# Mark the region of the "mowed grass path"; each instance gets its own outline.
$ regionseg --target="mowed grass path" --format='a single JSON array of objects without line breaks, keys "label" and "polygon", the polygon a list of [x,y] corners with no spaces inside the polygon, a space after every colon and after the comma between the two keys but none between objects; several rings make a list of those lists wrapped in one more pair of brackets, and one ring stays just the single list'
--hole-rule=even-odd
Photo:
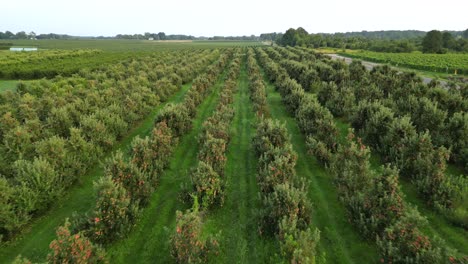
[{"label": "mowed grass path", "polygon": [[0,80],[0,92],[6,91],[9,90],[14,90],[16,89],[16,85],[20,82],[16,80]]},{"label": "mowed grass path", "polygon": [[186,210],[189,206],[183,203],[179,198],[180,191],[183,184],[190,184],[189,171],[198,162],[197,155],[199,147],[197,137],[202,127],[203,122],[214,112],[219,98],[220,91],[223,86],[226,73],[225,69],[223,73],[218,79],[214,87],[214,91],[208,96],[198,108],[196,117],[192,124],[192,128],[189,133],[182,136],[172,158],[169,166],[161,176],[160,182],[152,196],[148,207],[144,209],[142,215],[134,229],[130,233],[127,238],[120,240],[108,247],[107,252],[111,263],[169,263],[174,261],[171,257],[169,240],[172,233],[175,228],[175,218],[176,210]]},{"label": "mowed grass path", "polygon": [[308,195],[313,204],[312,224],[316,226],[321,232],[320,236],[319,251],[325,253],[327,263],[377,263],[379,259],[378,249],[375,245],[373,241],[367,241],[363,239],[349,222],[344,206],[338,199],[338,194],[331,176],[319,163],[316,158],[308,154],[305,137],[301,132],[293,116],[287,110],[282,103],[280,94],[274,90],[274,86],[265,79],[267,86],[267,100],[272,117],[286,123],[286,126],[291,136],[291,140],[294,150],[298,153],[298,158],[296,167],[297,175],[306,179],[310,182],[309,184]]},{"label": "mowed grass path", "polygon": [[[49,250],[49,244],[56,237],[55,232],[57,227],[63,224],[66,218],[72,216],[73,212],[85,212],[93,208],[95,201],[93,183],[104,173],[102,164],[96,164],[94,168],[88,173],[80,178],[81,182],[77,183],[65,192],[64,196],[51,207],[43,216],[32,221],[18,238],[10,243],[0,248],[0,263],[9,263],[13,261],[16,256],[20,254],[35,262],[45,261]],[[159,105],[143,120],[139,123],[108,153],[106,157],[108,157],[119,148],[125,152],[129,150],[133,138],[138,135],[143,136],[149,135],[154,126],[154,119],[160,109],[169,102],[181,102],[192,83],[183,85],[181,91],[179,91],[166,102]]]},{"label": "mowed grass path", "polygon": [[[468,231],[460,227],[453,225],[446,217],[429,206],[421,198],[414,184],[410,180],[400,177],[399,182],[402,191],[404,195],[404,201],[408,204],[416,206],[421,215],[427,218],[428,224],[421,228],[422,231],[431,238],[438,237],[444,239],[448,246],[457,250],[464,255],[468,255]],[[346,136],[349,128],[351,128],[350,124],[342,119],[335,118],[335,122],[340,131],[340,140],[346,140]],[[374,150],[370,161],[372,169],[379,171],[381,170],[382,160],[380,154],[379,156]]]},{"label": "mowed grass path", "polygon": [[249,96],[249,83],[245,57],[242,64],[233,106],[235,110],[235,116],[232,122],[230,130],[231,140],[228,146],[227,155],[227,162],[225,172],[226,188],[224,205],[220,208],[209,212],[205,219],[205,231],[214,234],[219,233],[220,256],[212,262],[217,263],[278,263],[279,245],[275,237],[261,237],[258,231],[258,209],[261,207],[256,177],[258,158],[255,153],[252,143],[252,139],[255,133],[255,125],[256,117]]}]

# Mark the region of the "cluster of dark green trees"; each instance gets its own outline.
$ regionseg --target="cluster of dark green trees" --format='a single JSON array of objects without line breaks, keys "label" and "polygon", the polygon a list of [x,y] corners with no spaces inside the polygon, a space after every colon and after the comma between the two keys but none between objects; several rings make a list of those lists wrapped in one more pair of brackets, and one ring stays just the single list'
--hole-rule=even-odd
[{"label": "cluster of dark green trees", "polygon": [[[66,222],[64,226],[58,228],[57,233],[58,238],[50,244],[52,251],[48,259],[51,263],[105,263],[106,260],[100,247],[94,245],[104,245],[112,242],[126,235],[130,231],[140,214],[141,209],[147,205],[151,196],[158,184],[160,176],[167,167],[171,156],[177,145],[179,137],[185,133],[190,128],[191,120],[194,116],[189,114],[188,105],[192,97],[188,96],[180,105],[185,108],[186,118],[174,120],[174,115],[168,114],[170,110],[179,111],[171,105],[166,105],[166,111],[161,112],[155,120],[154,128],[150,135],[144,138],[136,137],[132,142],[130,151],[125,154],[119,151],[106,160],[104,164],[105,174],[95,183],[96,195],[96,203],[94,208],[89,212],[74,216],[72,223]],[[191,95],[201,99],[195,107],[200,103],[212,89],[210,88],[229,58],[229,52],[220,55],[220,51],[216,51],[190,52],[184,55],[180,53],[185,66],[180,69],[190,68],[190,70],[176,71],[172,76],[167,72],[160,71],[167,68],[174,69],[165,63],[161,64],[162,68],[151,68],[156,75],[171,76],[166,82],[158,83],[158,89],[163,89],[166,83],[171,92],[162,94],[173,94],[181,85],[193,79],[198,72],[206,69],[207,73],[201,74],[195,79],[191,88]],[[189,219],[191,224],[199,220],[198,215],[190,214]],[[190,232],[188,238],[195,242],[194,233]],[[216,62],[207,67],[215,58],[219,58]],[[180,132],[179,127],[184,127],[186,130]],[[20,257],[18,261],[28,261]],[[175,62],[181,62],[177,58]]]},{"label": "cluster of dark green trees", "polygon": [[40,215],[70,186],[89,170],[93,164],[114,146],[116,142],[124,136],[131,126],[147,114],[158,104],[176,91],[182,83],[191,80],[193,74],[217,55],[215,51],[188,51],[180,53],[170,52],[158,54],[136,60],[130,60],[120,63],[101,71],[90,71],[84,70],[70,78],[57,77],[51,80],[44,80],[19,85],[16,92],[5,92],[0,94],[0,187],[2,195],[0,197],[0,238],[7,239],[21,228],[35,215]]},{"label": "cluster of dark green trees", "polygon": [[454,34],[448,31],[441,32],[436,30],[431,31],[422,36],[419,34],[408,34],[408,38],[381,38],[367,37],[369,34],[343,34],[339,33],[333,34],[309,34],[304,28],[300,27],[296,29],[290,28],[283,34],[261,34],[266,39],[276,41],[277,44],[284,46],[306,46],[318,48],[319,47],[329,47],[347,49],[362,49],[381,52],[410,52],[415,50],[419,50],[429,53],[444,53],[448,51],[459,52],[468,52],[468,29],[459,34],[457,34],[455,38]]},{"label": "cluster of dark green trees", "polygon": [[[394,118],[389,111],[355,111],[356,99],[366,102],[369,97],[375,101],[384,96],[386,89],[392,89],[390,98],[399,98],[404,95],[393,93],[399,91],[407,93],[413,84],[417,86],[413,91],[422,91],[421,81],[408,76],[391,75],[382,80],[381,70],[376,70],[375,82],[379,84],[367,85],[363,82],[354,83],[351,79],[360,78],[369,79],[363,66],[356,65],[348,69],[346,63],[333,61],[311,51],[300,48],[271,48],[266,50],[268,55],[262,55],[262,63],[271,80],[275,82],[285,104],[298,121],[299,126],[307,137],[307,142],[312,153],[325,164],[335,178],[343,202],[346,206],[351,220],[359,229],[363,236],[375,239],[385,262],[426,263],[444,263],[450,261],[454,263],[463,263],[467,258],[457,258],[455,250],[448,248],[438,240],[430,239],[420,230],[424,225],[424,219],[417,210],[405,204],[398,182],[399,174],[406,176],[411,175],[414,183],[435,207],[447,213],[461,199],[466,191],[466,181],[457,183],[454,179],[444,174],[446,157],[444,149],[433,147],[428,132],[418,134],[407,117]],[[340,140],[333,115],[342,116],[352,115],[353,125],[364,119],[376,126],[366,126],[370,134],[363,134],[366,141],[371,142],[370,133],[378,138],[377,145],[371,144],[375,150],[389,155],[385,160],[391,164],[383,167],[378,171],[370,170],[369,159],[369,148],[351,132],[346,141]],[[302,74],[310,75],[308,80],[312,80],[307,89],[311,91],[318,87],[318,97],[313,96],[304,90],[299,82],[303,82]],[[398,77],[405,80],[393,86],[390,80]],[[285,60],[292,60],[305,64],[301,68],[297,63],[283,62]],[[463,225],[463,220],[466,216],[461,215],[458,223]],[[392,101],[381,99],[387,105],[392,105]]]}]

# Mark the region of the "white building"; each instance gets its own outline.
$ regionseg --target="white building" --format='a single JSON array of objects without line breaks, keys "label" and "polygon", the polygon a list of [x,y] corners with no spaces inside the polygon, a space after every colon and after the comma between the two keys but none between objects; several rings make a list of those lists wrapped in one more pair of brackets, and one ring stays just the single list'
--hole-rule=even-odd
[{"label": "white building", "polygon": [[12,47],[11,46],[10,51],[36,51],[39,49],[36,47]]}]

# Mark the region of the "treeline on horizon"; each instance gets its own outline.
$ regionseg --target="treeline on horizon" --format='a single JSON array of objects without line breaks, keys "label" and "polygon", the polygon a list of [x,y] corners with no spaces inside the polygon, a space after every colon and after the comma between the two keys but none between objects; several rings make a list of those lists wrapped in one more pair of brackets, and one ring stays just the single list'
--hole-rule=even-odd
[{"label": "treeline on horizon", "polygon": [[246,36],[223,36],[203,37],[205,36],[196,37],[191,35],[177,34],[173,34],[167,35],[163,32],[155,33],[151,33],[147,32],[143,34],[118,34],[115,36],[75,36],[64,34],[48,33],[50,34],[37,34],[34,32],[27,33],[24,31],[17,32],[16,34],[10,31],[0,32],[0,40],[13,40],[36,39],[125,39],[146,40],[150,39],[157,40],[224,40],[247,41],[261,41],[260,37],[254,35]]},{"label": "treeline on horizon", "polygon": [[328,47],[344,49],[361,49],[379,52],[410,52],[418,50],[427,53],[466,52],[468,52],[468,29],[464,31],[442,31],[434,30],[427,32],[414,30],[400,31],[367,31],[329,34],[325,33],[311,34],[301,27],[296,29],[290,28],[284,33],[271,33],[259,35],[261,39],[271,41],[283,46],[304,46],[317,48],[322,47]]},{"label": "treeline on horizon", "polygon": [[[318,48],[323,47],[327,47],[343,49],[360,49],[381,52],[391,52],[396,53],[417,51],[418,50],[427,53],[468,52],[468,29],[464,31],[443,31],[433,30],[429,32],[414,30],[363,31],[359,32],[333,33],[325,33],[309,34],[304,28],[300,27],[296,29],[290,28],[284,33],[264,33],[259,36],[252,35],[248,36],[230,36],[196,37],[191,35],[177,34],[166,35],[164,32],[154,33],[147,32],[143,34],[119,34],[110,37],[102,36],[75,36],[51,33],[47,34],[37,34],[34,32],[27,33],[24,31],[17,32],[16,34],[10,31],[0,32],[0,40],[35,39],[111,39],[158,40],[203,40],[226,41],[270,41],[283,46],[304,46]],[[0,49],[5,49],[9,45],[1,45]]]}]

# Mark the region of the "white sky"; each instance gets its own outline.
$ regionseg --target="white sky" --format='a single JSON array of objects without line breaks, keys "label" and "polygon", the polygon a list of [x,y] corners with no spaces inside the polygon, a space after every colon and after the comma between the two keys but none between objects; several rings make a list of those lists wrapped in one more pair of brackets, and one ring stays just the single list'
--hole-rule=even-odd
[{"label": "white sky", "polygon": [[301,26],[311,33],[325,32],[330,33],[336,32],[386,30],[401,30],[412,29],[428,31],[433,29],[446,30],[465,30],[468,26],[468,0],[389,0],[385,1],[371,0],[283,0],[237,0],[233,1],[213,0],[116,0],[112,1],[92,0],[1,0],[0,11],[0,31],[34,31],[38,34],[43,33],[57,33],[84,36],[113,36],[117,34],[151,33],[164,32],[168,34],[184,34],[197,36],[232,35],[236,36],[275,32],[285,32],[288,28]]}]

